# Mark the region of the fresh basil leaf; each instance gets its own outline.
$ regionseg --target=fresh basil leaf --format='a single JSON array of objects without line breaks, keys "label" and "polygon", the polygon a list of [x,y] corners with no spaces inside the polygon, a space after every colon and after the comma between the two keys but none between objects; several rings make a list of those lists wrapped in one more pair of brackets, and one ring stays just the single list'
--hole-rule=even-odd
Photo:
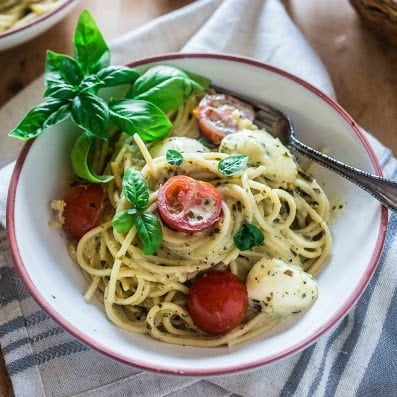
[{"label": "fresh basil leaf", "polygon": [[107,103],[102,99],[94,94],[90,93],[89,91],[85,91],[76,96],[73,100],[72,107],[72,118],[74,122],[89,134],[90,134],[101,139],[108,139],[109,111]]},{"label": "fresh basil leaf", "polygon": [[[194,94],[203,91],[202,87],[197,85],[194,81],[184,77],[174,77],[162,82],[148,90],[138,95],[133,94],[133,98],[139,100],[145,100],[154,104],[165,112],[178,108],[184,104],[188,98]],[[129,93],[127,96],[130,97]]]},{"label": "fresh basil leaf", "polygon": [[79,136],[74,145],[72,149],[71,156],[71,161],[73,170],[77,176],[88,181],[95,183],[105,183],[113,179],[113,176],[109,175],[105,175],[99,176],[92,171],[89,166],[90,153],[95,139],[94,137],[84,133]]},{"label": "fresh basil leaf", "polygon": [[243,154],[233,154],[219,161],[218,165],[218,169],[223,175],[228,176],[238,174],[245,170],[247,166],[248,162],[248,156]]},{"label": "fresh basil leaf", "polygon": [[139,95],[157,86],[162,83],[167,81],[175,77],[188,78],[188,75],[182,70],[172,66],[166,65],[155,65],[149,69],[138,78],[135,82],[132,90],[133,96]]},{"label": "fresh basil leaf", "polygon": [[101,70],[96,74],[96,78],[100,81],[103,87],[111,87],[119,85],[128,84],[133,84],[140,75],[136,70],[131,68],[119,66],[110,66]]},{"label": "fresh basil leaf", "polygon": [[132,209],[128,209],[130,210],[121,211],[117,212],[114,216],[112,220],[112,227],[119,233],[127,233],[134,225],[136,217],[136,210]]},{"label": "fresh basil leaf", "polygon": [[165,112],[179,107],[184,104],[187,98],[194,94],[205,90],[202,86],[192,79],[183,71],[174,67],[166,65],[156,65],[147,71],[137,79],[127,96],[131,98],[142,100],[146,100],[153,103]]},{"label": "fresh basil leaf", "polygon": [[122,188],[124,196],[129,202],[133,204],[136,210],[143,210],[147,208],[149,201],[149,189],[147,181],[141,172],[137,171],[132,168],[127,168],[124,173],[122,184]]},{"label": "fresh basil leaf", "polygon": [[110,116],[111,121],[128,134],[132,136],[135,132],[145,141],[154,141],[166,135],[172,126],[172,124],[166,115],[156,106],[150,102],[130,99],[123,99],[121,100],[112,100],[109,102]]},{"label": "fresh basil leaf", "polygon": [[241,226],[239,230],[234,237],[234,243],[236,247],[243,251],[251,249],[251,248],[260,244],[264,242],[264,236],[262,232],[259,228],[254,225],[249,223],[246,223]]},{"label": "fresh basil leaf", "polygon": [[65,114],[61,112],[57,118],[53,116],[65,105],[65,101],[58,99],[54,99],[50,98],[45,102],[32,108],[24,117],[20,122],[13,130],[9,132],[9,136],[25,141],[35,138],[45,131],[45,129],[61,121],[65,118]]},{"label": "fresh basil leaf", "polygon": [[79,18],[73,40],[74,52],[74,57],[80,64],[84,73],[88,75],[89,74],[97,73],[100,70],[109,66],[110,62],[110,51],[92,16],[87,10],[83,10]]},{"label": "fresh basil leaf", "polygon": [[143,250],[146,255],[150,255],[154,253],[161,245],[162,241],[162,229],[161,224],[159,220],[154,214],[150,213],[144,213],[137,216],[135,220],[135,225],[137,229],[137,232],[143,245]]},{"label": "fresh basil leaf", "polygon": [[179,151],[172,149],[168,149],[166,153],[166,159],[169,164],[174,165],[178,165],[178,166],[182,164],[184,160],[183,156]]},{"label": "fresh basil leaf", "polygon": [[73,58],[67,55],[59,54],[51,51],[47,51],[46,57],[45,68],[45,75],[46,79],[51,80],[63,81],[74,86],[78,86],[81,82],[84,76],[83,72],[79,63]]}]

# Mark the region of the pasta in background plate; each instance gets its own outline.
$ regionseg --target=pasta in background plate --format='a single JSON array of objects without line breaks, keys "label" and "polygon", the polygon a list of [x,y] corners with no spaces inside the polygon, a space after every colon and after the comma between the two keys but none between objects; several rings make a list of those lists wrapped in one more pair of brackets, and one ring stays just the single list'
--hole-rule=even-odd
[{"label": "pasta in background plate", "polygon": [[41,15],[49,12],[56,8],[64,0],[5,0],[0,3],[0,32],[21,26],[27,23]]}]

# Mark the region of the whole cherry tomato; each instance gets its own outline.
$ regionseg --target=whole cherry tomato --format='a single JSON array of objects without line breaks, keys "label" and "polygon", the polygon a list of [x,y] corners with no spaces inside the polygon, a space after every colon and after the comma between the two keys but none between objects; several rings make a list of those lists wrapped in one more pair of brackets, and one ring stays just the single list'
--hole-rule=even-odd
[{"label": "whole cherry tomato", "polygon": [[161,218],[169,227],[181,232],[198,232],[204,230],[218,221],[221,211],[221,203],[222,199],[220,193],[214,186],[207,182],[197,180],[187,176],[180,175],[171,178],[160,187],[158,194],[158,207]]},{"label": "whole cherry tomato", "polygon": [[237,99],[231,96],[222,94],[205,95],[201,100],[198,107],[193,112],[199,123],[200,129],[204,136],[214,143],[219,144],[225,135],[236,132],[240,129],[238,121],[238,118],[254,121],[255,113],[252,106]]},{"label": "whole cherry tomato", "polygon": [[196,281],[189,291],[187,305],[189,313],[194,323],[202,330],[213,335],[221,335],[226,333],[240,324],[244,320],[248,305],[248,297],[245,284],[233,273],[226,271],[210,271]]},{"label": "whole cherry tomato", "polygon": [[80,239],[84,234],[98,225],[104,199],[104,191],[101,185],[97,184],[84,183],[80,183],[71,187],[66,193],[64,198],[65,206],[63,214],[65,220],[63,226],[68,235],[76,239]]}]

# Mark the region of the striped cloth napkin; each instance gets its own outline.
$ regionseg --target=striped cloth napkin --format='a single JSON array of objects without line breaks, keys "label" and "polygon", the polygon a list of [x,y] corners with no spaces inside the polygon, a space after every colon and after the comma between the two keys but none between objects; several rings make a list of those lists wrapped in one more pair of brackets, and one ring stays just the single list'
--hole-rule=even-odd
[{"label": "striped cloth napkin", "polygon": [[[12,263],[5,231],[0,225],[0,342],[16,397],[69,396],[79,397],[160,396],[223,396],[269,396],[341,396],[397,396],[397,270],[397,224],[396,213],[391,213],[386,243],[373,279],[353,310],[333,329],[304,351],[274,364],[246,373],[204,379],[161,375],[140,370],[121,364],[90,349],[72,337],[40,309],[21,283]],[[227,52],[253,57],[284,69],[312,83],[328,95],[333,96],[332,86],[323,66],[289,18],[278,0],[200,0],[184,8],[160,18],[141,28],[131,32],[112,43],[113,63],[121,64],[145,56],[174,51]],[[43,80],[39,79],[27,88],[0,111],[0,166],[5,166],[0,171],[0,222],[4,223],[6,194],[13,164],[4,165],[16,158],[20,145],[7,138],[6,134],[29,108],[40,100]],[[397,163],[389,150],[367,134],[386,176],[397,178]]]}]

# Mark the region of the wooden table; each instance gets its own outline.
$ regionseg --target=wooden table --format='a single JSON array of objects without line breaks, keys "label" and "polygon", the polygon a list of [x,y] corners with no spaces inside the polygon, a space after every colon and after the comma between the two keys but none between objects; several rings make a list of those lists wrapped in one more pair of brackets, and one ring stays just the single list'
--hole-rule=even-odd
[{"label": "wooden table", "polygon": [[[315,0],[283,0],[292,18],[305,35],[326,66],[332,79],[339,102],[352,115],[355,120],[374,135],[397,155],[397,73],[397,49],[378,40],[363,28],[360,21],[348,0],[319,1]],[[72,13],[55,27],[33,40],[17,48],[0,53],[0,107],[43,72],[44,57],[47,49],[62,53],[71,53],[71,40],[77,17],[83,8],[89,9],[98,23],[106,39],[109,40],[154,18],[192,2],[192,0],[112,0],[110,7],[107,2],[93,0],[83,0]],[[0,396],[12,396],[12,390],[0,354]]]}]

